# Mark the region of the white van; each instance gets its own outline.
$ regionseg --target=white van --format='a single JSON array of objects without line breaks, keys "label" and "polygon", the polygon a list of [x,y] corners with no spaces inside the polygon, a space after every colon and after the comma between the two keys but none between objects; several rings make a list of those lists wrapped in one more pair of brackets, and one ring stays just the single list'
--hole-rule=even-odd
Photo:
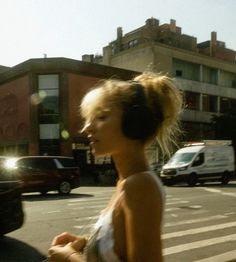
[{"label": "white van", "polygon": [[223,184],[227,184],[230,180],[232,176],[235,171],[235,166],[234,151],[230,141],[206,140],[199,143],[195,143],[187,144],[187,146],[178,150],[163,167],[160,175],[162,180],[164,184],[168,185],[172,185],[181,182],[186,182],[190,186],[195,186],[198,182],[202,184],[207,181],[218,181]]}]

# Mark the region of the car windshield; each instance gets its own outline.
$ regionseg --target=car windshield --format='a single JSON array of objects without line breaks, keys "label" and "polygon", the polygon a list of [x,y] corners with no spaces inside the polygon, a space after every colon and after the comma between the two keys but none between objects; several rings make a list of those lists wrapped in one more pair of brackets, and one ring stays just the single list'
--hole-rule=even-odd
[{"label": "car windshield", "polygon": [[168,164],[177,164],[175,163],[182,164],[189,163],[193,158],[195,154],[195,152],[190,152],[186,153],[177,153],[172,156],[168,162]]}]

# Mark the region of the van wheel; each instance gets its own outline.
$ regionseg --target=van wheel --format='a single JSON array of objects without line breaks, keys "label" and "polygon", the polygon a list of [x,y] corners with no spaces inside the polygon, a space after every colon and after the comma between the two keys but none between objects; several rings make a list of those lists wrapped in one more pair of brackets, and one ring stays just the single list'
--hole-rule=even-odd
[{"label": "van wheel", "polygon": [[230,180],[229,173],[228,172],[224,172],[222,176],[221,181],[222,185],[227,185]]},{"label": "van wheel", "polygon": [[68,195],[71,191],[71,184],[67,181],[62,181],[59,185],[58,192],[59,190],[59,194],[64,195]]},{"label": "van wheel", "polygon": [[41,193],[41,195],[45,196],[46,195],[48,191],[47,190],[43,190],[39,192]]},{"label": "van wheel", "polygon": [[189,186],[195,186],[197,184],[198,180],[197,175],[195,173],[191,173],[193,174],[190,174],[187,182]]},{"label": "van wheel", "polygon": [[174,185],[173,181],[166,181],[165,180],[164,185],[169,186],[173,186]]}]

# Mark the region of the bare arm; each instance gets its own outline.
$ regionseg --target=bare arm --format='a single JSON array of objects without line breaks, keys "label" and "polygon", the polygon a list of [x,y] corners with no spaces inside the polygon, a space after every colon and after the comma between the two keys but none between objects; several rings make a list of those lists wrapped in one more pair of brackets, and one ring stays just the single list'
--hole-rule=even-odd
[{"label": "bare arm", "polygon": [[131,179],[126,183],[124,190],[125,190],[124,207],[126,229],[127,251],[127,262],[141,262],[145,261],[152,262],[163,262],[162,254],[161,231],[162,207],[162,198],[160,189],[153,179],[152,177],[142,176],[135,180]]}]

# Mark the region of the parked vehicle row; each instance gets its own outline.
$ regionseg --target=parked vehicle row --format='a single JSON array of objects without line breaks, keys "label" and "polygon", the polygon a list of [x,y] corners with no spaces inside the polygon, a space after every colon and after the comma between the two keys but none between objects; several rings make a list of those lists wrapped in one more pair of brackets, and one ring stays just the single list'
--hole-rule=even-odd
[{"label": "parked vehicle row", "polygon": [[30,192],[40,192],[45,195],[49,191],[57,190],[61,194],[69,194],[71,190],[80,186],[80,178],[79,167],[75,164],[74,159],[70,157],[54,156],[25,156],[23,157],[13,158],[9,158],[5,161],[4,166],[4,177],[8,177],[10,179],[14,179],[19,180],[21,184],[21,188],[23,193]]},{"label": "parked vehicle row", "polygon": [[54,156],[24,156],[15,158],[0,157],[0,236],[6,234],[19,228],[24,224],[24,215],[22,201],[22,193],[33,192],[40,192],[45,195],[49,191],[57,191],[61,194],[65,195],[69,194],[71,190],[80,186],[80,174],[79,167],[75,164],[74,159],[70,157]]}]

